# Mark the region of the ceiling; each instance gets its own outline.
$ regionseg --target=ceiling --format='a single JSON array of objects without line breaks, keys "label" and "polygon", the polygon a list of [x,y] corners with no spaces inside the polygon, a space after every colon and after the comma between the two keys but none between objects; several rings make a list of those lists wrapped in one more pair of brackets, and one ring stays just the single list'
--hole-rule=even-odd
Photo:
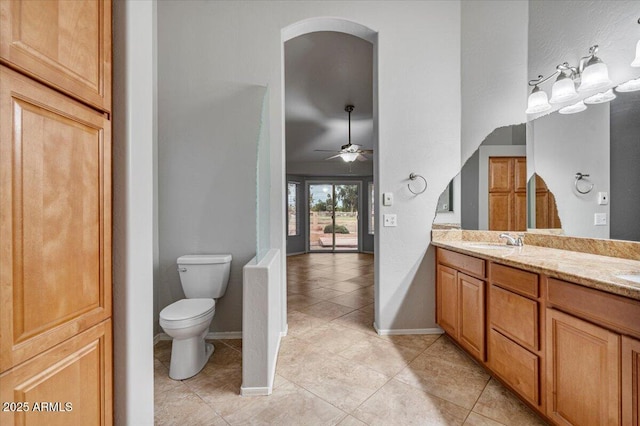
[{"label": "ceiling", "polygon": [[[361,145],[365,148],[373,148],[372,92],[373,82],[373,49],[370,43],[357,37],[337,32],[314,32],[292,39],[285,43],[285,106],[286,148],[287,164],[299,162],[321,162],[333,154],[329,152],[315,152],[316,149],[339,151],[341,146],[348,142],[348,115],[344,107],[351,103],[355,108],[351,115],[351,137],[352,143]],[[343,162],[340,158],[327,161]],[[372,163],[369,153],[367,163]]]}]

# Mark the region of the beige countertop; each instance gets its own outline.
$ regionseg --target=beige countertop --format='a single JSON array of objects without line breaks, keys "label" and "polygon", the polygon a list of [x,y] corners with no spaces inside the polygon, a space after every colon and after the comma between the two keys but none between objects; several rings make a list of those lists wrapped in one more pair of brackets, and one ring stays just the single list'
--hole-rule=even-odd
[{"label": "beige countertop", "polygon": [[[530,245],[520,247],[506,246],[502,247],[493,241],[435,240],[430,243],[436,246],[503,264],[523,269],[579,284],[584,286],[635,299],[640,301],[640,283],[615,277],[622,274],[640,274],[640,261],[580,252]],[[488,245],[497,248],[482,247]]]}]

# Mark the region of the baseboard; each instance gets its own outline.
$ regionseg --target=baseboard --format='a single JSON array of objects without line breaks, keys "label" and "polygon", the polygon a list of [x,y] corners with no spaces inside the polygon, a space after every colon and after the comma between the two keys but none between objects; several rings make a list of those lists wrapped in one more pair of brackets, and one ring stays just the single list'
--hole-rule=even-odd
[{"label": "baseboard", "polygon": [[288,324],[289,323],[285,324],[285,328],[283,332],[282,330],[280,333],[280,337],[286,337],[288,333]]},{"label": "baseboard", "polygon": [[433,328],[415,329],[379,329],[375,323],[373,325],[378,335],[424,335],[443,334],[444,332],[441,328],[437,327]]},{"label": "baseboard", "polygon": [[303,251],[301,252],[287,253],[287,257],[291,256],[298,255],[306,254],[308,252]]},{"label": "baseboard", "polygon": [[240,390],[240,395],[244,397],[247,396],[247,397],[258,396],[267,396],[271,394],[272,392],[272,388],[270,387],[241,387]]},{"label": "baseboard", "polygon": [[370,254],[374,255],[376,253],[373,251],[362,251],[360,252],[366,254]]},{"label": "baseboard", "polygon": [[[209,332],[205,337],[206,339],[213,340],[238,339],[242,339],[242,331],[238,332]],[[153,340],[154,345],[160,341],[172,340],[172,338],[165,333],[159,333],[154,336],[154,342]]]}]

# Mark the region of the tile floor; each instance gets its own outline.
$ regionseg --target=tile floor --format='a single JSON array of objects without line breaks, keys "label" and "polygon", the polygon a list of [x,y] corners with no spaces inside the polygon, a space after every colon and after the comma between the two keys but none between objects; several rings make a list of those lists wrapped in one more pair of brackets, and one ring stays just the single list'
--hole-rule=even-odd
[{"label": "tile floor", "polygon": [[241,340],[214,341],[215,353],[203,371],[193,378],[181,381],[169,380],[170,341],[160,341],[155,348],[155,420],[158,425],[234,425],[239,424],[296,425],[541,425],[545,423],[448,340],[447,336],[427,335],[399,336],[378,336],[373,329],[373,255],[340,253],[300,255],[288,258],[288,336],[282,339],[273,394],[268,397],[240,397],[241,375]]}]

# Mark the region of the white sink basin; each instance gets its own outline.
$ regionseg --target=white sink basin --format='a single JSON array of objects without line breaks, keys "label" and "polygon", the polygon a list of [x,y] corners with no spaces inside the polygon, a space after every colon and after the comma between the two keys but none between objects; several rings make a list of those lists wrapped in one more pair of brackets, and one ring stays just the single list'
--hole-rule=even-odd
[{"label": "white sink basin", "polygon": [[465,243],[465,245],[471,248],[486,249],[510,249],[516,247],[514,246],[509,246],[505,244],[489,243]]},{"label": "white sink basin", "polygon": [[640,274],[620,274],[615,276],[618,278],[619,278],[637,283],[640,283]]}]

